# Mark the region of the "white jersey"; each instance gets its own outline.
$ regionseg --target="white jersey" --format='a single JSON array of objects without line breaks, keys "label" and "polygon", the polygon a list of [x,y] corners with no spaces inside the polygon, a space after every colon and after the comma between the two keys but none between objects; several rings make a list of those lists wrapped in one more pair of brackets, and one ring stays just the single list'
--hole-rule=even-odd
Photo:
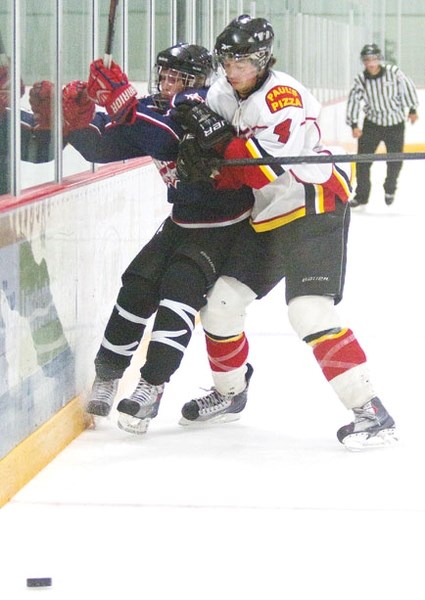
[{"label": "white jersey", "polygon": [[[284,157],[323,154],[331,154],[330,150],[320,146],[320,131],[317,121],[321,107],[319,103],[305,87],[292,77],[282,72],[272,70],[263,85],[244,100],[239,99],[225,77],[218,79],[209,90],[206,101],[209,107],[227,119],[235,128],[238,136],[246,139],[243,156],[257,158],[264,156]],[[307,214],[316,214],[335,210],[335,196],[346,202],[350,193],[351,166],[347,162],[344,166],[328,164],[304,164],[288,166],[275,165],[254,167],[258,174],[255,183],[247,183],[254,188],[255,203],[252,214],[253,227],[258,231],[264,231],[284,225]],[[224,154],[226,158],[240,158],[241,154],[233,154],[229,145],[229,153]]]}]

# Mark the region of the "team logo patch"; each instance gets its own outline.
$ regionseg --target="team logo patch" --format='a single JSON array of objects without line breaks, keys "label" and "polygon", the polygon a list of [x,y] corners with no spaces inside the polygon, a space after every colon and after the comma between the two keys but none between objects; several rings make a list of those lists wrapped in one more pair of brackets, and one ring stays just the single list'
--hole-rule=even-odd
[{"label": "team logo patch", "polygon": [[266,101],[269,108],[270,112],[274,113],[286,107],[291,106],[303,108],[301,96],[297,90],[288,86],[275,86],[266,94]]}]

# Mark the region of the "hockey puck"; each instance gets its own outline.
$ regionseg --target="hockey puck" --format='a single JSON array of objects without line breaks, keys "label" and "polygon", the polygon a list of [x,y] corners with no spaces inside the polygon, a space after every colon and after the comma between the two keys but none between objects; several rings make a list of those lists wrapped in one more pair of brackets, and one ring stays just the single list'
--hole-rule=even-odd
[{"label": "hockey puck", "polygon": [[52,584],[52,578],[48,577],[43,577],[45,578],[27,578],[27,587],[35,588],[46,587],[50,587]]}]

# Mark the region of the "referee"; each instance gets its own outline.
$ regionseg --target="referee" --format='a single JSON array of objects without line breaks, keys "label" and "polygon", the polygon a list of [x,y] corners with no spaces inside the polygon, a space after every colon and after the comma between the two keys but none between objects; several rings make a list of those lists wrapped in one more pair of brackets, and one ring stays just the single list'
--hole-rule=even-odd
[{"label": "referee", "polygon": [[[376,44],[367,44],[361,51],[360,58],[366,70],[356,76],[348,97],[346,122],[352,129],[352,136],[358,140],[358,154],[374,153],[382,140],[385,144],[387,152],[403,152],[406,113],[408,110],[408,120],[413,124],[418,118],[416,110],[418,103],[417,93],[413,83],[396,65],[382,64],[382,53]],[[356,194],[350,202],[351,207],[367,204],[371,188],[370,177],[371,163],[357,163],[357,181]],[[394,200],[398,176],[403,162],[388,162],[384,187],[386,204],[391,205]],[[363,107],[364,117],[363,127],[358,126],[361,107]]]}]

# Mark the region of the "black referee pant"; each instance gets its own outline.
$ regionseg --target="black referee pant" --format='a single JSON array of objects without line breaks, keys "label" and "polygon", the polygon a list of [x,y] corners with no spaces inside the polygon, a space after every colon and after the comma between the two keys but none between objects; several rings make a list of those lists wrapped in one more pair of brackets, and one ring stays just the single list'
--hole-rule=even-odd
[{"label": "black referee pant", "polygon": [[[405,123],[404,122],[391,126],[383,126],[377,125],[365,118],[363,126],[362,135],[358,140],[358,154],[366,154],[375,153],[380,141],[384,142],[388,153],[398,153],[403,151]],[[356,167],[357,183],[355,198],[358,202],[364,204],[368,202],[371,187],[370,176],[370,171],[372,163],[357,163]],[[402,162],[387,162],[387,172],[384,184],[384,189],[386,194],[394,194],[396,190],[398,177],[402,166]]]}]

